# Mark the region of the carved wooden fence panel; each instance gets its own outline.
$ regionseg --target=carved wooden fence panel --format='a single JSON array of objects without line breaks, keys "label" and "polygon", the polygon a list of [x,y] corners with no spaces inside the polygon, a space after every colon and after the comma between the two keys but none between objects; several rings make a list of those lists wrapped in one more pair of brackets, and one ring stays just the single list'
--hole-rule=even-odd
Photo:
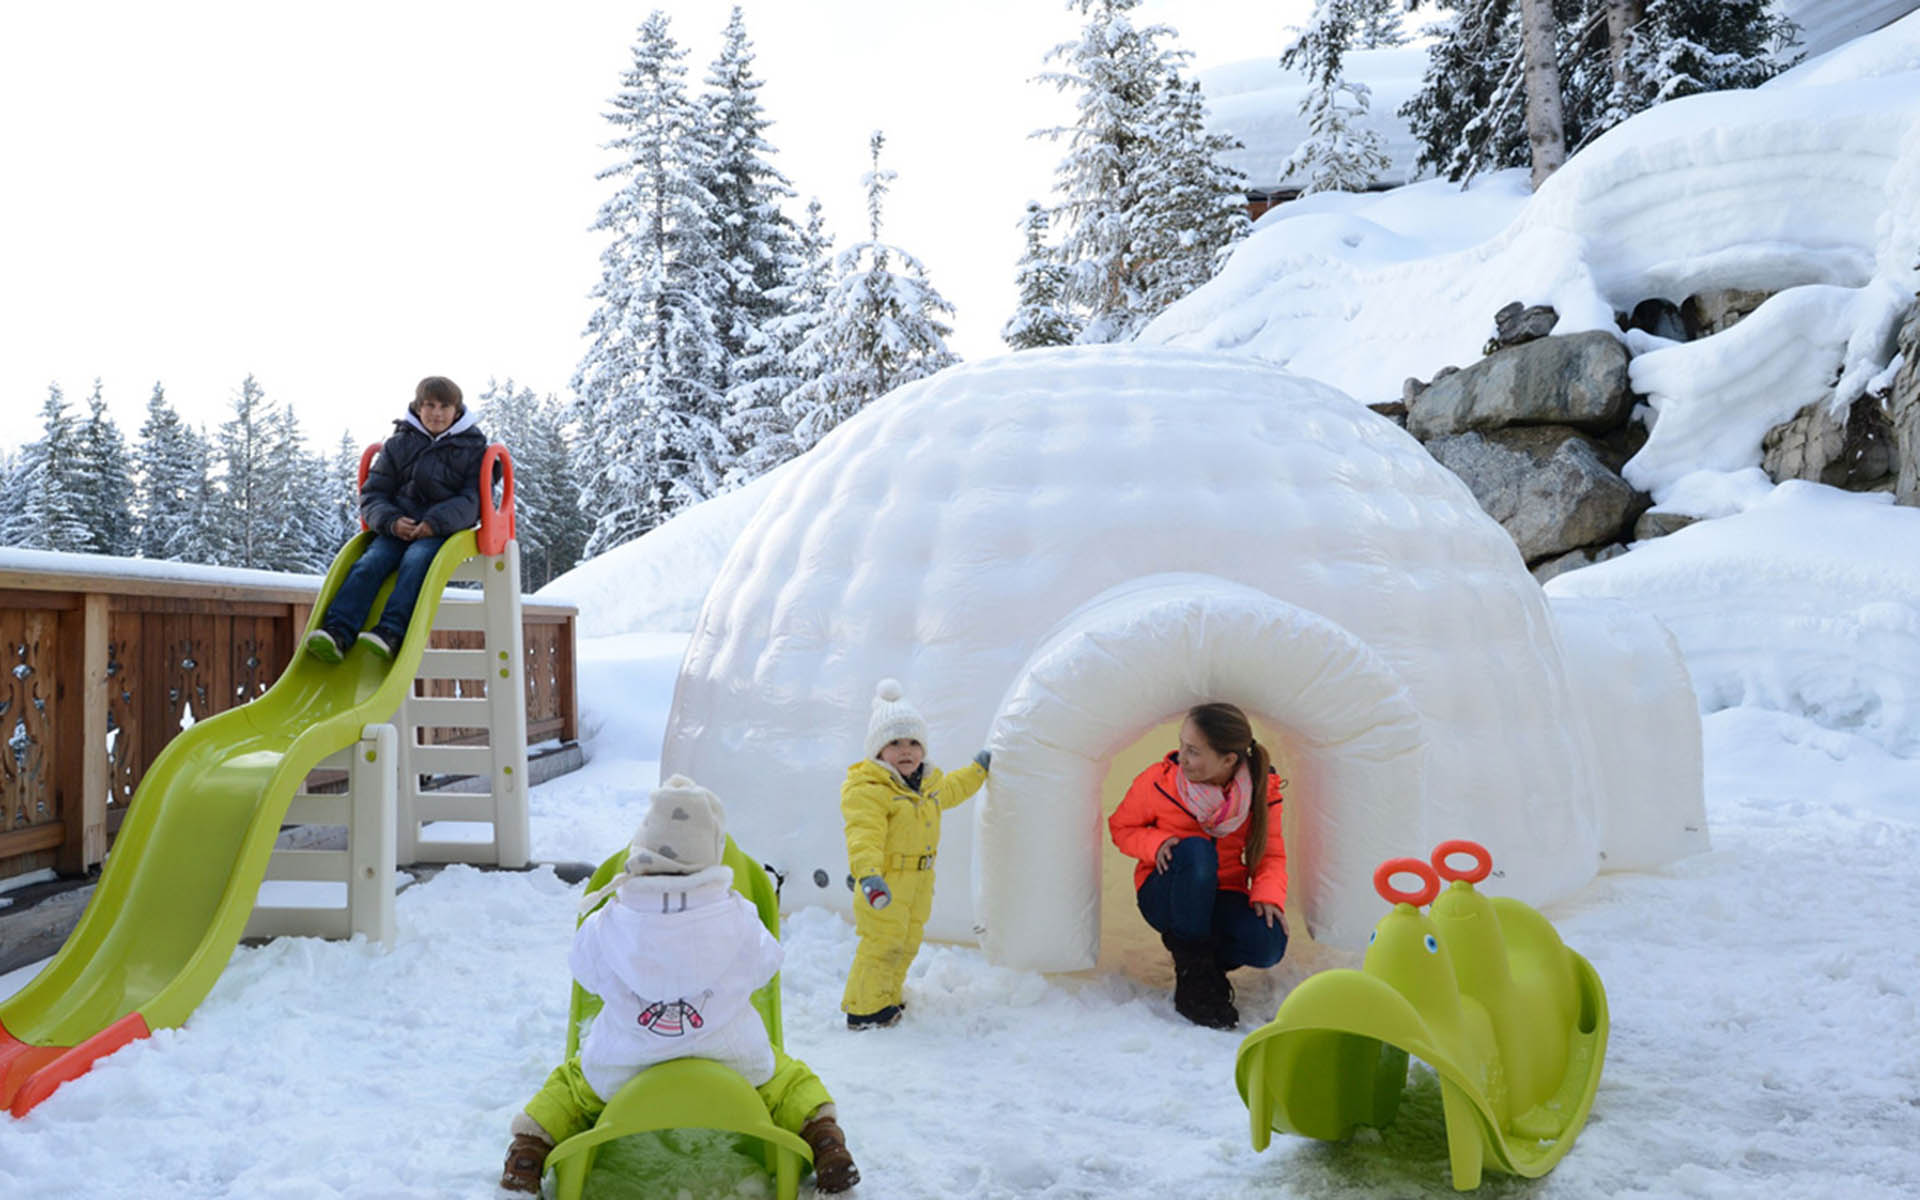
[{"label": "carved wooden fence panel", "polygon": [[[184,726],[259,696],[276,680],[296,649],[316,588],[297,577],[253,573],[259,584],[235,583],[237,573],[160,563],[172,579],[91,571],[87,556],[34,554],[30,561],[59,565],[43,570],[0,563],[0,741],[0,879],[50,866],[74,874],[98,864],[123,821],[147,767]],[[574,740],[578,724],[573,665],[575,614],[571,606],[526,603],[523,629],[528,652],[529,741]],[[451,646],[474,635],[436,631],[432,644]],[[429,681],[430,694],[452,694],[456,681]]]}]

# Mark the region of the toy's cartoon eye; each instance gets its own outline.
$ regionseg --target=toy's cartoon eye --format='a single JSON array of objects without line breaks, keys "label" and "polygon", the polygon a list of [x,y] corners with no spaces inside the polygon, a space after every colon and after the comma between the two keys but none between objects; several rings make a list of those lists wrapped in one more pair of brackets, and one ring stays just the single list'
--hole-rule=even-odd
[{"label": "toy's cartoon eye", "polygon": [[1377,937],[1378,932],[1377,929],[1370,933],[1368,941],[1369,945],[1373,944]]},{"label": "toy's cartoon eye", "polygon": [[1435,936],[1431,934],[1427,934],[1424,938],[1424,945],[1429,954],[1437,953],[1439,946],[1438,942]]}]

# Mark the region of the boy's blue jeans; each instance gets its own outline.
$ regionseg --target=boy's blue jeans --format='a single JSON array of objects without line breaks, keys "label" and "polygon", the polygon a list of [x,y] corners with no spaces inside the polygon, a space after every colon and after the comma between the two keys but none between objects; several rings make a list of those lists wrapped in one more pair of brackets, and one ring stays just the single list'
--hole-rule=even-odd
[{"label": "boy's blue jeans", "polygon": [[431,563],[446,538],[442,536],[420,538],[411,542],[383,533],[376,538],[350,570],[334,596],[322,625],[339,640],[350,640],[362,629],[379,587],[389,574],[396,574],[395,583],[375,629],[395,644],[405,633]]},{"label": "boy's blue jeans", "polygon": [[1178,940],[1211,942],[1219,965],[1228,970],[1243,966],[1268,967],[1281,961],[1288,941],[1283,922],[1271,926],[1252,909],[1248,894],[1218,886],[1218,856],[1212,839],[1190,836],[1175,843],[1167,869],[1151,873],[1136,892],[1140,912],[1154,929]]}]

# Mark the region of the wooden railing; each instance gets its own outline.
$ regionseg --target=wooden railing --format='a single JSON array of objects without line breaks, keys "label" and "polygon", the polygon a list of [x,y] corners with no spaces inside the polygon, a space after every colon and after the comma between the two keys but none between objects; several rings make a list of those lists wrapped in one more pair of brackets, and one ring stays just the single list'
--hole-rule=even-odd
[{"label": "wooden railing", "polygon": [[[191,722],[263,694],[292,658],[321,582],[315,577],[45,552],[0,550],[0,798],[0,879],[46,867],[77,875],[102,861],[147,768],[170,739]],[[574,606],[526,601],[524,609],[529,744],[577,739]],[[431,645],[452,647],[477,635],[435,631]],[[458,592],[449,592],[446,603],[472,603]],[[452,684],[434,680],[424,685],[429,693]]]}]

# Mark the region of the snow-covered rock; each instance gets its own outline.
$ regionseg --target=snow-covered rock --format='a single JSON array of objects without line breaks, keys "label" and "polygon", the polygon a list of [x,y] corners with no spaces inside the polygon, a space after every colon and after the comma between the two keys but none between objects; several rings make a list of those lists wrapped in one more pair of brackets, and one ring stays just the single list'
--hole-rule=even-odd
[{"label": "snow-covered rock", "polygon": [[1511,535],[1522,556],[1529,564],[1578,548],[1607,542],[1623,532],[1645,501],[1604,462],[1596,445],[1574,429],[1548,425],[1463,433],[1430,440],[1425,446],[1441,464],[1464,480],[1483,509]]},{"label": "snow-covered rock", "polygon": [[1475,361],[1492,329],[1489,316],[1511,300],[1551,304],[1561,314],[1556,334],[1616,329],[1615,317],[1653,296],[1675,302],[1711,289],[1738,288],[1778,293],[1743,321],[1716,336],[1643,354],[1633,363],[1633,383],[1659,413],[1652,436],[1626,475],[1656,498],[1697,467],[1731,471],[1759,463],[1761,436],[1824,393],[1847,403],[1884,370],[1893,352],[1893,329],[1920,282],[1914,251],[1920,236],[1920,16],[1917,12],[1831,56],[1757,90],[1692,96],[1640,113],[1582,150],[1530,197],[1522,173],[1504,172],[1467,189],[1430,181],[1376,196],[1322,195],[1284,206],[1261,220],[1216,279],[1161,314],[1140,336],[1145,343],[1218,350],[1265,359],[1329,382],[1366,403],[1392,399],[1405,378]]},{"label": "snow-covered rock", "polygon": [[[948,821],[930,933],[956,939],[982,926],[988,952],[1010,963],[1064,970],[1092,965],[1098,944],[1101,787],[1107,760],[1197,701],[1232,699],[1256,718],[1289,779],[1290,917],[1317,938],[1356,946],[1379,915],[1369,876],[1383,858],[1424,851],[1446,835],[1484,838],[1503,866],[1502,890],[1538,902],[1566,893],[1593,874],[1602,848],[1594,809],[1617,791],[1581,714],[1619,693],[1621,675],[1684,678],[1644,637],[1584,660],[1592,677],[1567,670],[1551,613],[1505,533],[1408,434],[1331,388],[1241,358],[1141,348],[1101,347],[1029,352],[952,369],[894,392],[835,431],[769,494],[715,581],[682,669],[663,749],[663,771],[688,773],[722,795],[737,833],[790,878],[786,901],[848,906],[837,795],[847,764],[858,757],[875,680],[895,675],[930,722],[932,761],[954,765],[990,742],[994,771],[976,828]],[[1683,853],[1700,808],[1697,771],[1660,770],[1662,827],[1645,835]],[[1697,751],[1654,738],[1635,751],[1683,767]]]},{"label": "snow-covered rock", "polygon": [[1409,410],[1408,430],[1423,440],[1473,430],[1489,430],[1511,425],[1567,425],[1591,432],[1605,432],[1624,424],[1632,406],[1626,350],[1615,336],[1598,331],[1566,336],[1541,338],[1498,351],[1464,369],[1444,374],[1419,393]]}]

